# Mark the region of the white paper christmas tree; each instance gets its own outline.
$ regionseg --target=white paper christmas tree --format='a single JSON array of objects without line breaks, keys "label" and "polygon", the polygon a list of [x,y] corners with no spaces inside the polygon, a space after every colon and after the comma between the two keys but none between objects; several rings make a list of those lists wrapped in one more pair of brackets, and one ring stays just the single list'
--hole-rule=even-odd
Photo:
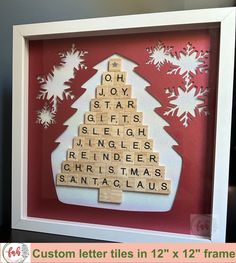
[{"label": "white paper christmas tree", "polygon": [[148,125],[148,137],[154,140],[154,146],[153,151],[159,153],[160,158],[159,163],[166,167],[166,178],[171,181],[171,192],[167,195],[162,195],[150,193],[130,192],[123,192],[123,200],[119,205],[110,203],[102,203],[98,202],[98,189],[83,188],[77,187],[68,187],[56,186],[57,193],[59,200],[65,203],[89,206],[125,210],[148,211],[167,211],[171,209],[176,193],[180,176],[182,161],[179,155],[173,149],[173,145],[177,145],[173,138],[163,128],[169,125],[165,120],[155,113],[154,109],[161,106],[156,99],[154,99],[145,89],[150,84],[133,71],[137,65],[130,61],[117,55],[113,55],[100,63],[94,67],[98,72],[82,86],[87,90],[80,98],[73,103],[72,107],[77,109],[76,113],[64,123],[67,127],[64,133],[55,141],[60,143],[52,154],[52,164],[54,180],[56,182],[57,175],[61,173],[61,165],[67,158],[67,150],[73,147],[72,143],[74,138],[78,135],[78,129],[79,125],[84,123],[84,119],[85,113],[90,111],[90,101],[95,97],[96,89],[101,83],[101,77],[107,70],[107,66],[110,59],[118,58],[122,58],[122,71],[127,72],[127,83],[132,85],[132,97],[137,99],[138,111],[143,113],[143,124]]}]

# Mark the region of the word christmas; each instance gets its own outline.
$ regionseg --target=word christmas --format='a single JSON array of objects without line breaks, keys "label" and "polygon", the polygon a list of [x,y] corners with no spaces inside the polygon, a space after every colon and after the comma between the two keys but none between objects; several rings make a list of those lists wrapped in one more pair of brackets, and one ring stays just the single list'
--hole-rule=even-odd
[{"label": "word christmas", "polygon": [[61,186],[91,188],[99,189],[99,202],[122,203],[122,191],[139,192],[157,194],[170,194],[171,182],[165,179],[165,167],[159,165],[159,154],[153,151],[153,140],[148,138],[148,127],[143,124],[143,113],[137,111],[137,100],[131,97],[132,90],[131,85],[126,85],[126,72],[121,72],[121,59],[116,58],[108,61],[108,72],[102,73],[102,83],[96,89],[96,97],[90,101],[90,111],[84,114],[84,123],[79,126],[78,135],[73,140],[73,147],[67,151],[67,159],[61,163],[61,173],[57,175],[56,182],[57,186]]}]

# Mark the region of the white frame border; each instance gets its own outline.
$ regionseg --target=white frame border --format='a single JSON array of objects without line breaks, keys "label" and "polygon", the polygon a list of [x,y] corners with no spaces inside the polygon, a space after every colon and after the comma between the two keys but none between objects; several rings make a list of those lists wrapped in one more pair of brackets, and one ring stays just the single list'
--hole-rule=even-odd
[{"label": "white frame border", "polygon": [[[134,15],[66,21],[14,26],[13,31],[13,117],[12,160],[12,228],[17,229],[43,232],[80,237],[123,242],[225,242],[227,207],[230,142],[234,62],[235,28],[235,8],[220,8],[218,9],[210,9]],[[176,28],[200,27],[209,28],[213,23],[218,23],[220,30],[220,43],[219,66],[216,127],[214,166],[214,174],[212,220],[212,231],[210,239],[189,235],[111,226],[35,218],[27,217],[27,185],[28,113],[28,39],[45,39],[78,36],[86,36],[105,35],[122,33],[158,31]]]}]

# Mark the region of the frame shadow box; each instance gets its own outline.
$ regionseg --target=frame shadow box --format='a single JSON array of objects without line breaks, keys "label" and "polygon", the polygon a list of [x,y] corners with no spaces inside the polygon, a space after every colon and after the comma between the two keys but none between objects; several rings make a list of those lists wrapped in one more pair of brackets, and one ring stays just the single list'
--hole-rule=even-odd
[{"label": "frame shadow box", "polygon": [[14,26],[13,41],[13,91],[12,198],[12,228],[18,229],[121,242],[225,242],[231,121],[234,61],[235,8],[222,8],[162,13],[157,13],[87,19]]}]

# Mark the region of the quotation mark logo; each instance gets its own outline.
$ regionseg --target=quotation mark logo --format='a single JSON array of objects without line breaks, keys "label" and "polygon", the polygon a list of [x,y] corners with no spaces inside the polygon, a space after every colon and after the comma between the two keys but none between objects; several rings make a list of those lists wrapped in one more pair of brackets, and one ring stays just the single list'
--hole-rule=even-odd
[{"label": "quotation mark logo", "polygon": [[27,245],[23,243],[7,243],[3,246],[2,251],[2,257],[6,263],[21,263],[25,262],[29,255],[29,249]]}]

